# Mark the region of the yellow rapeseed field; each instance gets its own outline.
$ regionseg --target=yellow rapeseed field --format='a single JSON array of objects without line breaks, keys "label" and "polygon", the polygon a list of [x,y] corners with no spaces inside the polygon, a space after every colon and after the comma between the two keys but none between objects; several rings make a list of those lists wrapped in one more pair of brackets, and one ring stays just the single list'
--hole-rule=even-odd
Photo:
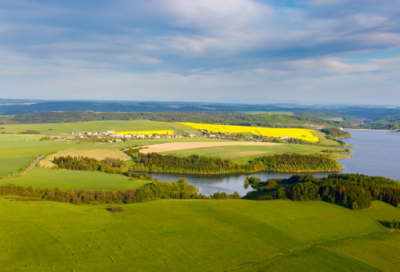
[{"label": "yellow rapeseed field", "polygon": [[161,135],[166,135],[166,134],[170,135],[174,135],[174,130],[150,130],[148,131],[125,131],[113,133],[114,134],[120,134],[124,135],[131,134],[148,135],[158,134]]},{"label": "yellow rapeseed field", "polygon": [[276,137],[286,136],[291,138],[295,138],[303,140],[316,142],[319,141],[319,138],[313,135],[310,130],[294,128],[274,128],[258,127],[242,126],[220,125],[207,124],[191,123],[185,122],[187,123],[179,123],[199,130],[206,130],[212,132],[219,133],[217,132],[224,133],[251,133],[255,135],[261,135],[267,137],[271,137],[278,138]]}]

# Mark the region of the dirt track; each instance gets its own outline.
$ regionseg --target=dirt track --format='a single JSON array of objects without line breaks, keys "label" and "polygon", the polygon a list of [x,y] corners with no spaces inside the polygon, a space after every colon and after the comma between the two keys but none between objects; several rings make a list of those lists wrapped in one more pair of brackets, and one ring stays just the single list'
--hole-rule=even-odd
[{"label": "dirt track", "polygon": [[158,152],[156,153],[162,152],[180,150],[198,148],[212,147],[221,146],[262,146],[281,145],[278,143],[273,143],[251,142],[224,142],[187,142],[169,143],[159,144],[147,146],[148,148],[140,150],[141,153],[147,153]]}]

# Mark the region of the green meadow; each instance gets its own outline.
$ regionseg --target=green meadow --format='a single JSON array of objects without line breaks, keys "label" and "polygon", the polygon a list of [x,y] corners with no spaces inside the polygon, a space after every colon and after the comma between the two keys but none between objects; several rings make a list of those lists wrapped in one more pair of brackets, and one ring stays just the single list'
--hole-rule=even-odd
[{"label": "green meadow", "polygon": [[396,217],[400,218],[400,210],[375,200],[369,210],[357,212],[324,202],[295,202],[287,200],[261,201],[229,200],[163,200],[127,205],[123,205],[124,212],[114,214],[106,210],[107,205],[76,205],[53,202],[22,202],[0,197],[0,266],[2,271],[225,271],[241,268],[245,271],[398,271],[399,264],[400,232],[389,232],[380,220],[391,220]]},{"label": "green meadow", "polygon": [[142,140],[131,140],[123,142],[103,143],[84,143],[80,145],[75,144],[72,148],[65,150],[60,151],[45,158],[41,163],[42,166],[48,167],[52,166],[51,160],[53,160],[54,156],[85,156],[95,158],[99,160],[103,160],[107,157],[120,159],[123,160],[130,160],[130,157],[120,150],[126,149],[130,146],[141,145],[150,145],[167,143],[180,142],[213,142],[218,141],[205,138],[173,138],[169,139],[163,138],[164,139]]},{"label": "green meadow", "polygon": [[[39,141],[39,136],[27,135],[0,135],[0,177],[1,177],[16,171],[28,165],[33,159],[37,157],[41,154],[44,154],[72,148],[77,146],[76,143],[62,141]],[[30,141],[26,141],[27,138]]]},{"label": "green meadow", "polygon": [[[31,135],[0,135],[0,158],[11,158],[32,156],[36,156],[65,149],[77,147],[77,144],[74,142],[58,141],[39,141],[40,137]],[[30,141],[26,141],[27,138]]]},{"label": "green meadow", "polygon": [[28,165],[31,161],[35,159],[35,157],[31,156],[27,156],[29,157],[6,158],[0,158],[0,177],[4,176],[11,173],[18,171],[21,167]]},{"label": "green meadow", "polygon": [[[326,147],[303,145],[287,144],[280,144],[282,145],[259,146],[223,146],[215,147],[197,148],[181,150],[163,152],[159,153],[165,155],[173,154],[180,157],[186,157],[195,154],[203,156],[207,156],[225,158],[230,158],[234,161],[240,163],[246,163],[251,160],[257,157],[270,155],[277,154],[281,154],[289,152],[291,153],[310,154],[320,153],[321,154],[327,154],[325,153],[321,153],[322,150],[326,149]],[[333,154],[333,158],[345,158],[346,156],[339,154]]]},{"label": "green meadow", "polygon": [[2,125],[5,129],[1,131],[4,131],[14,133],[18,133],[22,131],[31,130],[35,130],[39,131],[43,135],[58,135],[67,134],[70,132],[90,132],[94,131],[98,132],[104,132],[108,130],[123,131],[128,131],[155,130],[167,130],[171,129],[171,126],[156,122],[144,120],[142,121],[135,121],[113,120],[111,121],[91,121],[87,122],[65,123],[54,123],[32,124],[24,124]]},{"label": "green meadow", "polygon": [[27,187],[31,186],[35,188],[53,188],[58,187],[64,189],[77,189],[110,190],[114,191],[132,188],[139,188],[150,181],[132,180],[126,176],[114,174],[109,174],[98,172],[78,171],[58,170],[37,168],[32,171],[29,174],[5,181],[2,183],[10,183]]}]

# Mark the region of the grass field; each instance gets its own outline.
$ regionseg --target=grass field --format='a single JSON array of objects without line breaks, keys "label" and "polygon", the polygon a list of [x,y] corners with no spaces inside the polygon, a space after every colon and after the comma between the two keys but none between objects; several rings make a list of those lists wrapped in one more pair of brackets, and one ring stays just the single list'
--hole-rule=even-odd
[{"label": "grass field", "polygon": [[116,158],[123,160],[128,160],[131,158],[125,154],[121,149],[125,149],[130,146],[139,145],[151,145],[167,143],[180,142],[220,142],[220,141],[203,138],[175,138],[169,139],[163,138],[165,139],[149,140],[133,140],[124,142],[108,143],[88,143],[80,145],[76,144],[65,150],[60,151],[47,157],[41,161],[40,165],[46,167],[50,167],[53,165],[51,161],[56,156],[83,156],[92,157],[101,160],[107,157]]},{"label": "grass field", "polygon": [[41,134],[46,135],[59,135],[66,134],[70,132],[89,132],[96,131],[104,132],[108,130],[120,131],[141,130],[171,130],[171,127],[158,122],[148,121],[133,121],[114,120],[110,121],[93,121],[87,122],[65,123],[60,123],[30,124],[24,124],[2,125],[5,129],[3,131],[14,133],[18,133],[22,131],[31,130],[35,130],[40,131]]},{"label": "grass field", "polygon": [[[226,200],[218,201],[196,200],[167,200],[128,205],[124,205],[124,211],[114,215],[106,210],[106,206],[76,205],[52,202],[16,202],[0,197],[0,209],[2,213],[0,220],[0,265],[4,271],[228,271],[241,267],[248,271],[397,271],[400,264],[399,253],[399,232],[391,233],[373,217],[376,208],[381,215],[383,209],[387,221],[398,215],[395,208],[375,201],[368,211],[357,212],[324,202],[294,202],[286,200],[264,201]],[[373,257],[376,252],[382,255]]]},{"label": "grass field", "polygon": [[[16,171],[26,166],[31,161],[40,154],[44,154],[66,149],[77,146],[76,143],[68,142],[44,141],[39,141],[39,136],[27,135],[0,135],[0,177],[1,177]],[[30,139],[30,141],[26,141],[26,139]]]},{"label": "grass field", "polygon": [[29,164],[36,157],[30,156],[26,157],[8,158],[0,158],[0,177],[4,176],[13,172],[15,172],[21,168]]},{"label": "grass field", "polygon": [[[290,152],[293,152],[303,154],[316,154],[314,153],[327,154],[320,151],[327,148],[324,147],[303,145],[283,144],[280,145],[254,146],[228,146],[210,147],[168,151],[159,153],[164,155],[171,154],[181,157],[186,157],[190,155],[195,154],[205,156],[217,157],[226,158],[231,158],[233,161],[241,163],[247,163],[248,161],[257,157],[268,155],[279,154]],[[347,157],[340,154],[333,154],[333,158],[342,158]]]},{"label": "grass field", "polygon": [[59,187],[63,189],[74,189],[115,190],[121,190],[131,188],[139,188],[150,181],[130,180],[129,178],[122,175],[101,173],[102,172],[74,171],[62,170],[44,169],[38,168],[23,176],[2,182],[3,183],[10,183],[18,185],[27,186],[25,187],[31,186],[35,188],[52,188]]},{"label": "grass field", "polygon": [[[25,135],[0,135],[0,158],[11,158],[32,156],[36,156],[40,154],[44,154],[70,148],[78,146],[75,142],[55,141],[38,141],[39,137],[35,136]],[[30,141],[25,141],[25,139],[30,139]]]}]

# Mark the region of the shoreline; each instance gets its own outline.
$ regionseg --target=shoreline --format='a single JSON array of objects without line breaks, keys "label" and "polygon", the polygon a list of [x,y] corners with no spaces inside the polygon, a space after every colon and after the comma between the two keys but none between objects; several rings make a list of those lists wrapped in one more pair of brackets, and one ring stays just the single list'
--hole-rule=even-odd
[{"label": "shoreline", "polygon": [[389,130],[373,129],[361,129],[347,128],[343,128],[343,130],[352,130],[367,131],[382,131],[397,132],[395,131]]}]

